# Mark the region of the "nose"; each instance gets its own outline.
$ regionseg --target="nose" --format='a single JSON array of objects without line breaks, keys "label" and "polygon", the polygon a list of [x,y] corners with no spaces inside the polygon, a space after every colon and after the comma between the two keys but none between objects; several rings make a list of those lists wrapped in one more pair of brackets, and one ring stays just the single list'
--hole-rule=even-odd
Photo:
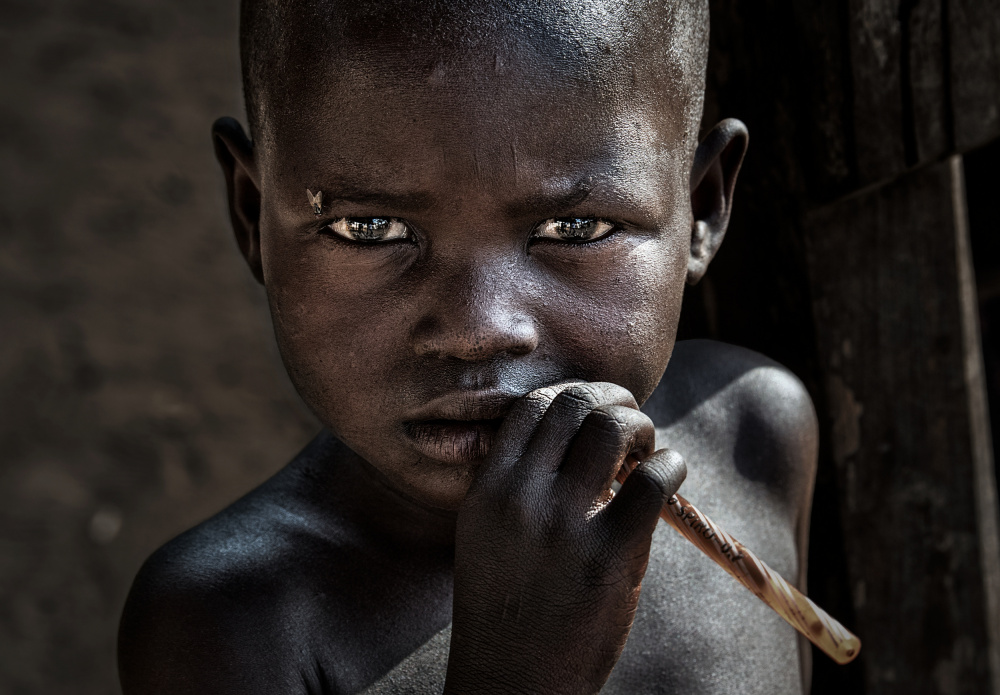
[{"label": "nose", "polygon": [[522,298],[522,292],[517,279],[504,273],[496,273],[485,267],[475,267],[463,272],[446,276],[434,284],[422,315],[414,329],[413,337],[415,350],[419,356],[457,359],[465,361],[486,361],[501,355],[517,356],[529,354],[537,348],[539,339],[538,328],[535,320]]}]

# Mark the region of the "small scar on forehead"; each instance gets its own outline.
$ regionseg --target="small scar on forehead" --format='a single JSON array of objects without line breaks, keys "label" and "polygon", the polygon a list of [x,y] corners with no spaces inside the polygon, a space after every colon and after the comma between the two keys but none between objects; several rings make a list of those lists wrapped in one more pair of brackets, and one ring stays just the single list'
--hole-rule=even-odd
[{"label": "small scar on forehead", "polygon": [[322,215],[322,208],[323,194],[322,190],[318,191],[314,195],[311,189],[306,189],[309,203],[310,204],[315,215],[318,216]]}]

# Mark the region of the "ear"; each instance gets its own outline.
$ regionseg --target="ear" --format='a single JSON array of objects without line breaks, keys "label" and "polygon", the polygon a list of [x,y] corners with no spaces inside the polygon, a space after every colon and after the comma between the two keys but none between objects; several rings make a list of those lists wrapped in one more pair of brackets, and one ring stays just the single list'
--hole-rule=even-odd
[{"label": "ear", "polygon": [[260,247],[260,234],[259,227],[261,198],[254,154],[253,145],[240,124],[233,118],[225,117],[217,120],[212,127],[213,142],[216,156],[221,166],[226,181],[231,222],[238,245],[254,276],[260,284],[264,284]]},{"label": "ear", "polygon": [[691,196],[693,223],[687,279],[688,284],[694,285],[703,277],[710,262],[722,243],[729,221],[735,184],[748,144],[749,136],[746,126],[738,119],[728,119],[717,124],[697,148],[691,175]]}]

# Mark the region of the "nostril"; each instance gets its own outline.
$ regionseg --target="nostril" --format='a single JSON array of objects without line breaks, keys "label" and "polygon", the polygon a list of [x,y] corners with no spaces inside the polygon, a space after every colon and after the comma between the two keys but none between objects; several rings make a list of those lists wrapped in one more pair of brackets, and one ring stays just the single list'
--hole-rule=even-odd
[{"label": "nostril", "polygon": [[506,352],[517,355],[527,354],[535,350],[538,346],[538,334],[533,320],[525,319],[512,326],[510,331],[513,338]]},{"label": "nostril", "polygon": [[455,358],[465,361],[485,361],[502,354],[518,356],[531,353],[538,347],[538,332],[534,320],[527,316],[512,316],[505,311],[503,315],[463,315],[456,313],[449,316],[426,317],[415,327],[413,339],[414,349],[418,355],[442,358]]}]

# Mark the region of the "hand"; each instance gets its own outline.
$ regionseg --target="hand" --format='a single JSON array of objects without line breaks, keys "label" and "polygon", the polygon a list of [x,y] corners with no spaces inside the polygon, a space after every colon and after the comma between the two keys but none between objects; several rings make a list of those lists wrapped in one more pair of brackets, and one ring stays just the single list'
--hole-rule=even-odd
[{"label": "hand", "polygon": [[[518,401],[505,420],[487,461],[478,472],[459,511],[456,535],[453,629],[445,693],[593,693],[601,688],[619,658],[631,628],[660,507],[677,489],[687,473],[682,458],[666,449],[654,453],[655,429],[628,391],[612,384],[580,383],[536,390]],[[642,461],[609,503],[609,488],[620,465],[628,454]]]}]

